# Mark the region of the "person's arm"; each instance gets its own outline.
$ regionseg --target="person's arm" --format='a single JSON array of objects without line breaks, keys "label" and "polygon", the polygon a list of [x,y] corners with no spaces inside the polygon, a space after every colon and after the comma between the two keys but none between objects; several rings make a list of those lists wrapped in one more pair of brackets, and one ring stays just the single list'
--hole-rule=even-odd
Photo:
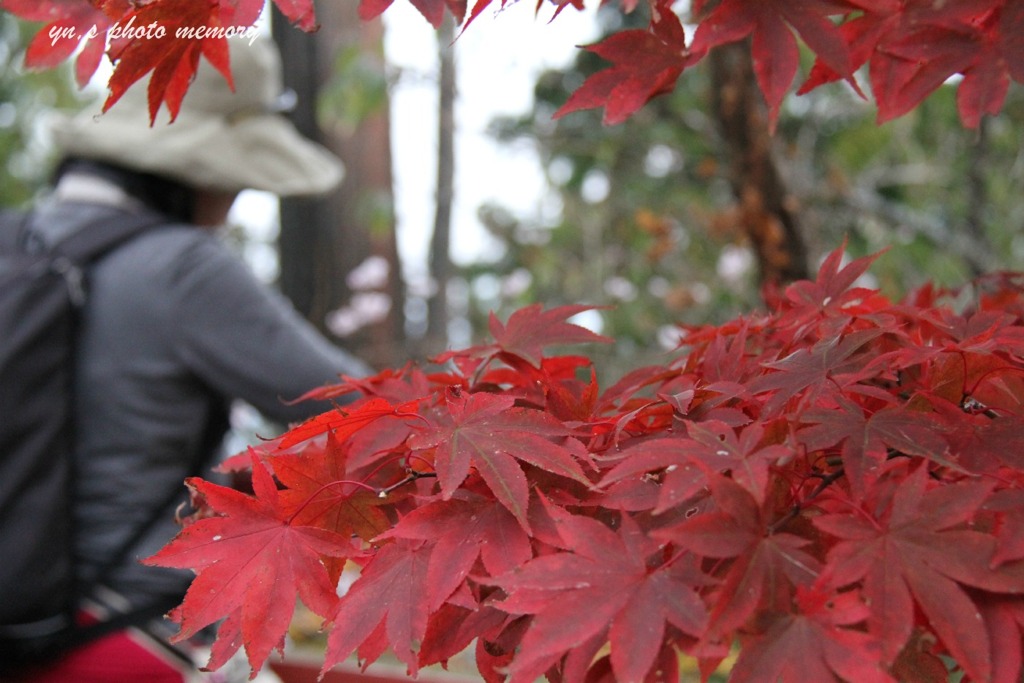
[{"label": "person's arm", "polygon": [[338,382],[340,375],[359,377],[372,373],[367,365],[329,342],[279,294],[258,280],[245,265],[228,250],[212,238],[199,241],[182,255],[182,262],[176,277],[174,306],[180,313],[177,346],[186,365],[215,391],[248,402],[270,419],[285,423],[297,421],[330,408],[332,404],[324,402],[302,402],[293,406],[286,403],[317,387]]}]

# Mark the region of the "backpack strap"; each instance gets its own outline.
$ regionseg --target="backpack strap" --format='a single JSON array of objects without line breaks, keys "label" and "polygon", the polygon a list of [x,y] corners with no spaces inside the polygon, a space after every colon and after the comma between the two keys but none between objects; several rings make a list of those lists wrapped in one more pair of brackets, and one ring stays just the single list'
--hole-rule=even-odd
[{"label": "backpack strap", "polygon": [[166,216],[152,211],[140,212],[121,212],[113,216],[106,216],[90,222],[54,245],[52,249],[53,253],[76,265],[84,265],[97,259],[144,231],[155,226],[172,222]]},{"label": "backpack strap", "polygon": [[[171,222],[167,216],[153,211],[137,212],[123,212],[93,221],[54,245],[52,249],[58,261],[63,257],[81,275],[81,268],[97,260],[148,229]],[[165,512],[181,494],[180,484],[167,493],[106,562],[101,567],[92,583],[97,586],[106,582],[117,567],[127,560],[131,552],[164,516]],[[188,476],[199,476],[210,456],[206,447],[215,445],[221,436],[212,432],[217,428],[211,423],[203,439],[203,446],[195,462],[189,464]],[[220,422],[211,416],[210,423]],[[60,272],[60,263],[54,265]],[[62,271],[66,278],[68,273]]]},{"label": "backpack strap", "polygon": [[[123,210],[111,215],[105,215],[87,223],[68,236],[42,250],[47,253],[51,270],[64,278],[73,307],[79,308],[85,303],[86,295],[84,268],[88,265],[146,230],[172,222],[165,216],[153,211],[136,212]],[[31,241],[33,215],[30,211],[10,220],[0,213],[0,247],[6,250],[32,248],[27,246]]]},{"label": "backpack strap", "polygon": [[0,253],[15,253],[19,248],[21,239],[29,222],[30,213],[26,211],[7,208],[2,208],[0,212]]},{"label": "backpack strap", "polygon": [[[76,625],[64,630],[55,638],[42,643],[46,649],[36,653],[36,657],[43,655],[51,658],[110,634],[131,627],[141,628],[148,623],[163,617],[181,601],[179,596],[172,597],[162,596],[122,612],[115,612],[99,621],[83,625]],[[89,585],[80,588],[82,598],[94,589],[107,583],[114,571],[123,563],[151,529],[163,518],[166,511],[182,493],[177,485],[158,505],[154,506],[149,516],[138,525],[130,536],[104,564]],[[209,418],[203,438],[204,445],[197,454],[196,460],[191,463],[188,476],[200,476],[208,463],[227,423],[227,417],[224,411],[214,410]]]}]

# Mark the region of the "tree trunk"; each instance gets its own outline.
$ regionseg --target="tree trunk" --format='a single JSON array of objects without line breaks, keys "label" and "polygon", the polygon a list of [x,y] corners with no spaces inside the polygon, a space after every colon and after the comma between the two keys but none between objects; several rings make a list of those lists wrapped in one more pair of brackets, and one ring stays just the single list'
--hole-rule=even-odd
[{"label": "tree trunk", "polygon": [[[370,64],[384,76],[383,27],[380,21],[364,22],[358,18],[358,3],[338,2],[318,5],[319,31],[309,34],[292,27],[275,8],[272,31],[283,55],[285,85],[298,93],[298,106],[291,116],[302,132],[336,152],[347,168],[342,185],[328,197],[288,199],[281,201],[281,230],[279,241],[281,268],[280,288],[311,321],[326,332],[340,336],[343,345],[377,367],[390,366],[404,362],[404,292],[395,233],[392,193],[389,110],[387,104],[363,116],[351,127],[332,126],[328,131],[318,124],[317,105],[323,89],[334,72],[337,55],[354,48],[358,49],[363,65]],[[378,257],[389,265],[385,282],[358,291],[346,281],[347,274],[371,257]]]},{"label": "tree trunk", "polygon": [[713,108],[718,126],[727,148],[732,186],[738,202],[739,220],[756,253],[762,285],[776,286],[808,277],[806,247],[800,232],[793,199],[787,194],[772,156],[772,138],[769,132],[766,107],[756,83],[748,43],[734,43],[716,48],[709,55],[712,77]]},{"label": "tree trunk", "polygon": [[449,320],[447,289],[452,269],[450,254],[450,238],[455,164],[454,151],[454,105],[456,93],[455,63],[452,44],[455,37],[455,27],[451,16],[447,16],[438,33],[439,57],[440,64],[438,89],[439,97],[438,155],[435,217],[430,247],[429,265],[431,278],[436,285],[436,290],[428,301],[428,324],[424,342],[424,351],[429,355],[434,355],[444,350],[447,344],[447,328]]}]

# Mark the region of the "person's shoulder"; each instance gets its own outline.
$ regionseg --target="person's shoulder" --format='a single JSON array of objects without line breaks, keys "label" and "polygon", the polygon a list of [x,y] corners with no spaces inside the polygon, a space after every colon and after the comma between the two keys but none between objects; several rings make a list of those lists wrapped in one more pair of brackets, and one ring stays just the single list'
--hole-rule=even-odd
[{"label": "person's shoulder", "polygon": [[165,291],[181,286],[201,272],[216,272],[234,268],[235,256],[228,246],[214,233],[198,226],[168,220],[156,223],[118,248],[96,265],[97,275],[106,278],[121,288],[139,287],[144,290],[157,289]]},{"label": "person's shoulder", "polygon": [[230,254],[230,250],[214,231],[191,224],[166,220],[158,220],[130,241],[125,247],[124,252],[133,251],[137,253],[152,252],[151,257],[161,256],[168,261],[187,257],[192,258],[205,254],[212,256],[225,256]]},{"label": "person's shoulder", "polygon": [[136,215],[135,220],[140,215],[144,220],[147,215],[151,218],[150,227],[142,233],[147,237],[161,236],[172,241],[193,243],[216,237],[214,233],[208,230],[190,223],[175,220],[169,217],[154,213],[144,212]]},{"label": "person's shoulder", "polygon": [[182,250],[209,243],[213,236],[209,232],[190,224],[177,222],[170,218],[144,209],[133,209],[120,206],[88,202],[65,201],[45,203],[33,211],[30,219],[31,230],[46,244],[57,244],[78,232],[89,230],[108,223],[144,221],[147,227],[115,251],[161,247]]}]

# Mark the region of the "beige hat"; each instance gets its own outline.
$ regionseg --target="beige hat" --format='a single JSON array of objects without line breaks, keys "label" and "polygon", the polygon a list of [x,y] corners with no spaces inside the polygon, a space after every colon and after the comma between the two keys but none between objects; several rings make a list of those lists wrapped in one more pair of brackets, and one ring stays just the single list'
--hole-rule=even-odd
[{"label": "beige hat", "polygon": [[232,92],[223,76],[204,59],[186,95],[177,119],[171,124],[165,107],[161,109],[154,124],[150,127],[145,81],[136,83],[103,115],[90,110],[73,117],[59,117],[52,129],[55,142],[64,155],[106,161],[128,168],[169,177],[195,187],[232,191],[257,188],[282,196],[325,194],[340,183],[344,170],[340,160],[322,146],[305,138],[280,112],[283,93],[279,52],[269,39],[230,39],[230,62],[236,90]]}]

